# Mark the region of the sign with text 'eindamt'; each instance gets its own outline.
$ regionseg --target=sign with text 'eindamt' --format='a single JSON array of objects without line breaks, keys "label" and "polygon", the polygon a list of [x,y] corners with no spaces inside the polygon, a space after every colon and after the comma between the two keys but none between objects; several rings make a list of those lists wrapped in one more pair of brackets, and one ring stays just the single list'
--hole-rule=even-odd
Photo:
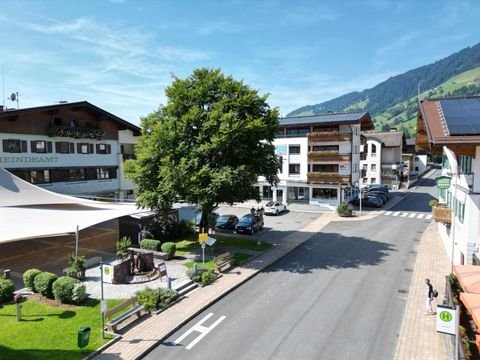
[{"label": "sign with text 'eindamt'", "polygon": [[451,181],[451,177],[447,176],[441,176],[436,178],[436,184],[438,189],[449,189],[450,187]]}]

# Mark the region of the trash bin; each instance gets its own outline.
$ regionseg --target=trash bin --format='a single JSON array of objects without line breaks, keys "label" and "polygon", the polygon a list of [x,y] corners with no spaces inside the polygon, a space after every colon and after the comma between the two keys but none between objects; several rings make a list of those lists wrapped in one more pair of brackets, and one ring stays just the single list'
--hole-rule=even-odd
[{"label": "trash bin", "polygon": [[82,348],[87,346],[89,342],[90,332],[90,327],[80,327],[78,331],[78,336],[77,343],[79,348]]}]

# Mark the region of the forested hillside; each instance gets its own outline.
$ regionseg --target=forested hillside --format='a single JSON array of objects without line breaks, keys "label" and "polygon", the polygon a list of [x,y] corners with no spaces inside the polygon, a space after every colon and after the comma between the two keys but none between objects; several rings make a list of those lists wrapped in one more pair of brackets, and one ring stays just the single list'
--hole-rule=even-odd
[{"label": "forested hillside", "polygon": [[466,48],[434,63],[420,67],[390,78],[372,88],[359,92],[352,92],[319,104],[305,106],[291,112],[286,116],[320,114],[331,112],[368,110],[374,119],[375,125],[378,130],[400,125],[411,134],[413,134],[411,120],[416,110],[416,98],[419,86],[423,97],[440,96],[447,96],[480,95],[480,73],[469,74],[466,78],[455,81],[452,79],[459,75],[480,67],[480,44]]}]

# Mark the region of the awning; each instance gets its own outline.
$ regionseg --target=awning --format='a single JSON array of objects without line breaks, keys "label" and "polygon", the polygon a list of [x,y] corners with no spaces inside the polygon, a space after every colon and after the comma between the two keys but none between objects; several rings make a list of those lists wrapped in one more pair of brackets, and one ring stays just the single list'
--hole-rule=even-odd
[{"label": "awning", "polygon": [[480,328],[480,294],[472,294],[463,292],[461,293],[460,294],[460,299],[465,306],[468,311],[471,315],[476,325],[476,326]]},{"label": "awning", "polygon": [[464,292],[472,294],[480,294],[480,266],[470,265],[459,265],[453,267],[454,273],[457,277]]},{"label": "awning", "polygon": [[107,203],[76,198],[76,197],[58,194],[38,187],[23,180],[0,168],[0,243],[43,237],[55,236],[75,233],[77,225],[81,230],[103,222],[124,216],[141,213],[147,211],[139,209],[135,204]]}]

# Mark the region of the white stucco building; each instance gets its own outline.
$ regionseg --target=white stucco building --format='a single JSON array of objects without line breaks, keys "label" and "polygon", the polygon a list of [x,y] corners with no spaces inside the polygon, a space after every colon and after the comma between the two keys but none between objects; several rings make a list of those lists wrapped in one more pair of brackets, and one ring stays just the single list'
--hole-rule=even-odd
[{"label": "white stucco building", "polygon": [[368,112],[360,113],[344,113],[308,116],[294,117],[279,119],[280,127],[274,142],[276,153],[282,161],[282,167],[278,175],[280,182],[276,188],[272,188],[263,178],[259,178],[258,185],[260,194],[263,199],[281,200],[285,203],[300,202],[334,208],[341,202],[349,198],[354,187],[358,186],[360,178],[360,159],[361,131],[373,129],[373,124]]}]

